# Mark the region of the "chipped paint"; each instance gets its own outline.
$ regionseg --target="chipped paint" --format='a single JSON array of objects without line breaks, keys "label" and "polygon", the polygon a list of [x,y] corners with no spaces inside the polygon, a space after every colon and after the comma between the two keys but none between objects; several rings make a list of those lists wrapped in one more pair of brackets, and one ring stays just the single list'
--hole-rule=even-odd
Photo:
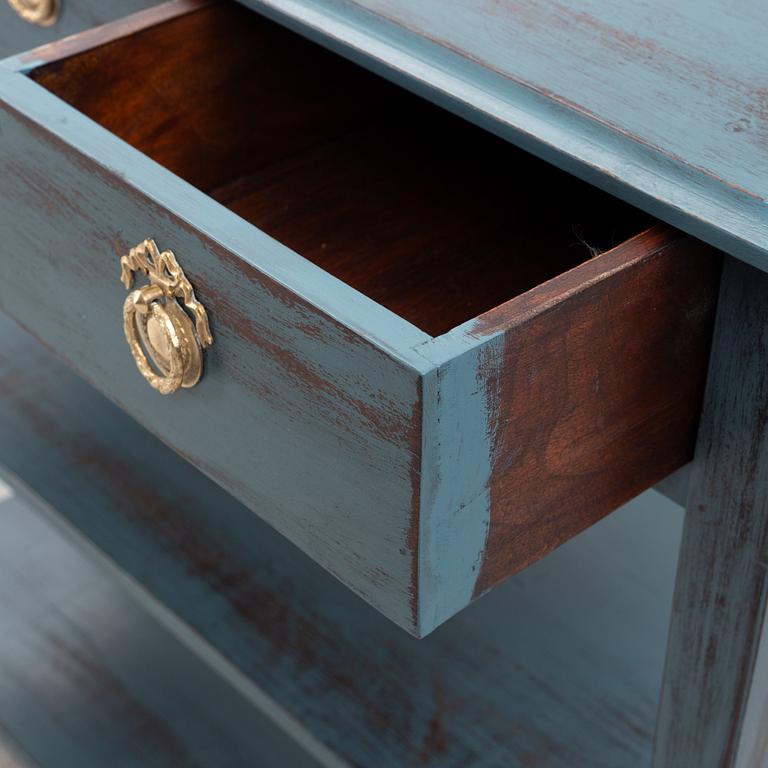
[{"label": "chipped paint", "polygon": [[424,391],[423,464],[421,499],[419,586],[420,600],[419,634],[426,634],[472,601],[482,564],[491,515],[489,482],[492,472],[492,443],[498,404],[485,381],[497,381],[502,359],[503,339],[499,338],[454,356],[452,352],[465,343],[449,333],[423,353],[446,355],[447,359],[437,364],[433,372],[425,377]]},{"label": "chipped paint", "polygon": [[[23,271],[11,260],[3,261],[0,306],[62,354],[93,383],[250,506],[267,510],[270,523],[381,611],[412,632],[414,555],[408,547],[415,502],[414,473],[419,471],[420,422],[419,381],[426,362],[410,348],[430,337],[282,246],[23,77],[0,69],[2,97],[35,117],[23,117],[6,105],[0,115],[5,140],[0,145],[0,216],[10,249],[29,256]],[[115,270],[116,250],[151,233],[165,246],[183,255],[201,295],[225,297],[210,318],[218,342],[208,355],[206,375],[196,389],[165,400],[149,390],[135,370],[123,342],[120,314],[123,298]],[[68,310],[82,305],[84,274],[92,287],[86,313]],[[40,288],[47,300],[33,305],[24,298]],[[52,258],[51,243],[77,258]],[[42,174],[55,198],[47,209]],[[22,215],[31,219],[23,229],[8,224]]]}]

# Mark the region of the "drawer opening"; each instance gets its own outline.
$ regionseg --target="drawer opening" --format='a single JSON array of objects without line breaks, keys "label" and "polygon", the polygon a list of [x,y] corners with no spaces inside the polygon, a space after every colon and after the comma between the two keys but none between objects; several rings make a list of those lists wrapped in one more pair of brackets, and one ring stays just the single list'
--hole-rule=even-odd
[{"label": "drawer opening", "polygon": [[132,145],[315,264],[432,335],[440,335],[643,231],[653,222],[649,216],[234,3],[213,4],[37,68],[30,77]]}]

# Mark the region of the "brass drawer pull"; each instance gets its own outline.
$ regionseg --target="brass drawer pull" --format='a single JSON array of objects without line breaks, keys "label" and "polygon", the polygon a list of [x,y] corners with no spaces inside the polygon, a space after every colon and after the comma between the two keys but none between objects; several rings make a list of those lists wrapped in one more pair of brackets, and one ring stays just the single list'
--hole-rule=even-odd
[{"label": "brass drawer pull", "polygon": [[9,4],[18,14],[24,20],[44,27],[51,26],[56,23],[59,13],[59,0],[8,0]]},{"label": "brass drawer pull", "polygon": [[[131,289],[136,271],[149,276],[149,283],[131,292],[125,300],[123,314],[125,336],[138,369],[151,386],[163,394],[174,393],[179,387],[190,388],[201,379],[203,365],[202,350],[213,343],[205,308],[196,298],[192,287],[171,251],[160,252],[153,239],[147,239],[121,258],[121,279],[126,289]],[[183,300],[183,309],[178,300]]]}]

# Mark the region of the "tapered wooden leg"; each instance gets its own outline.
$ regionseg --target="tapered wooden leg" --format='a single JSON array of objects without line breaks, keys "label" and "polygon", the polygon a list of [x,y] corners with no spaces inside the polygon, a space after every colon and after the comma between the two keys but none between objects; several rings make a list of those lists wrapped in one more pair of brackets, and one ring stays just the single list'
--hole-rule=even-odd
[{"label": "tapered wooden leg", "polygon": [[768,765],[765,699],[765,648],[758,655],[765,621],[768,574],[768,275],[731,258],[725,263],[706,395],[691,480],[676,586],[656,740],[654,768],[764,768]]}]

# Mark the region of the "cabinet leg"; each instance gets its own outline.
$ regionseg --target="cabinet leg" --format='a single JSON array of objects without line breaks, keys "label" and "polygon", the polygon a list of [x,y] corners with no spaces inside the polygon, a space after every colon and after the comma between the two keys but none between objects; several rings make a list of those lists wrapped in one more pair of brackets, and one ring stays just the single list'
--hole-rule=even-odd
[{"label": "cabinet leg", "polygon": [[768,682],[765,641],[768,549],[768,275],[732,258],[725,261],[707,389],[689,490],[655,744],[654,768],[765,768],[768,764],[768,740],[765,704]]}]

